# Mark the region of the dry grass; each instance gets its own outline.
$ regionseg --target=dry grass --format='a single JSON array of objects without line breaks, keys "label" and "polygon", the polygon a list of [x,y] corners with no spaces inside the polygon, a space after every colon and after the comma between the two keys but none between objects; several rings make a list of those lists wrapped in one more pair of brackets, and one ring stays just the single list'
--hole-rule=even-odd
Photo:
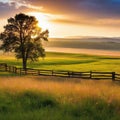
[{"label": "dry grass", "polygon": [[100,81],[96,80],[98,81],[86,80],[74,79],[51,77],[39,77],[33,76],[35,77],[1,77],[0,80],[0,90],[12,92],[12,93],[21,92],[28,90],[31,90],[37,92],[43,92],[54,95],[57,99],[63,103],[64,102],[70,102],[75,103],[73,102],[78,102],[83,98],[98,98],[106,100],[109,103],[115,101],[120,101],[120,84],[118,83],[114,83],[111,81],[103,81],[105,80]]}]

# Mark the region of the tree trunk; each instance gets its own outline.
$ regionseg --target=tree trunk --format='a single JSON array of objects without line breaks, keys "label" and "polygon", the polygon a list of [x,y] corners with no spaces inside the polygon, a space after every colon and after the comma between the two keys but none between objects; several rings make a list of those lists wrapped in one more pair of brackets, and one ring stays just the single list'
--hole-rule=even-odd
[{"label": "tree trunk", "polygon": [[27,60],[23,58],[23,69],[26,70],[27,66]]}]

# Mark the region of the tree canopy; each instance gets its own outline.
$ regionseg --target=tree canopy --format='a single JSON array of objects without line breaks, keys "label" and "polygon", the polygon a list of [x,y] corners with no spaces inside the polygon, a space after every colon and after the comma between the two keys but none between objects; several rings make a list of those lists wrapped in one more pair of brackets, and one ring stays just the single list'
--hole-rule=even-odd
[{"label": "tree canopy", "polygon": [[2,40],[2,44],[0,48],[6,52],[10,51],[15,53],[17,59],[22,59],[23,67],[23,69],[26,69],[27,65],[27,60],[29,59],[33,61],[39,60],[37,59],[40,57],[45,57],[45,50],[42,45],[42,40],[48,41],[48,34],[49,34],[48,30],[44,31],[43,32],[39,26],[38,28],[38,23],[37,19],[33,16],[29,16],[22,13],[18,14],[16,14],[14,18],[10,18],[9,17],[8,22],[4,27],[4,33],[3,31],[0,35],[0,39]]}]

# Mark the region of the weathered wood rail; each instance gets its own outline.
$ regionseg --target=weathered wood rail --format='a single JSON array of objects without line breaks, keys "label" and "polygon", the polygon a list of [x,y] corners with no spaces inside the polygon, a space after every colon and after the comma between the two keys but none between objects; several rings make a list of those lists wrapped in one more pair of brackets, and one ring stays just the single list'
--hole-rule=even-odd
[{"label": "weathered wood rail", "polygon": [[115,79],[116,81],[120,81],[120,74],[115,74]]},{"label": "weathered wood rail", "polygon": [[64,71],[50,70],[36,69],[28,68],[25,70],[21,68],[18,68],[14,66],[10,66],[5,63],[0,63],[0,71],[4,71],[13,73],[21,75],[37,75],[52,76],[65,77],[76,78],[91,79],[106,79],[110,80],[110,79],[114,81],[120,81],[120,74],[118,74],[114,72],[93,72],[95,71],[82,72],[68,71]]}]

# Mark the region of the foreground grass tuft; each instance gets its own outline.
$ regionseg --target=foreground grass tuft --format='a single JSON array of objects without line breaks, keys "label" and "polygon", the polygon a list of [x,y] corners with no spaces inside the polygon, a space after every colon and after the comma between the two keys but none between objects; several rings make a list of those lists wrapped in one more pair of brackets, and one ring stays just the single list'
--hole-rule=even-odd
[{"label": "foreground grass tuft", "polygon": [[1,120],[24,120],[22,119],[29,120],[73,120],[97,120],[119,120],[120,118],[119,112],[120,110],[114,103],[109,103],[109,105],[106,101],[98,99],[89,99],[91,98],[85,99],[83,100],[78,103],[72,103],[66,104],[68,103],[62,104],[53,97],[45,94],[44,95],[41,93],[37,94],[31,91],[25,91],[25,92],[17,94],[9,93],[4,92],[0,93],[0,116]]},{"label": "foreground grass tuft", "polygon": [[3,113],[14,112],[18,111],[16,112],[23,111],[32,111],[41,109],[47,107],[51,107],[51,108],[56,106],[56,104],[57,104],[55,99],[54,99],[50,96],[41,94],[37,94],[29,91],[25,91],[25,92],[17,94],[11,94],[7,92],[8,93],[4,92],[6,93],[1,93],[0,100],[0,112]]}]

